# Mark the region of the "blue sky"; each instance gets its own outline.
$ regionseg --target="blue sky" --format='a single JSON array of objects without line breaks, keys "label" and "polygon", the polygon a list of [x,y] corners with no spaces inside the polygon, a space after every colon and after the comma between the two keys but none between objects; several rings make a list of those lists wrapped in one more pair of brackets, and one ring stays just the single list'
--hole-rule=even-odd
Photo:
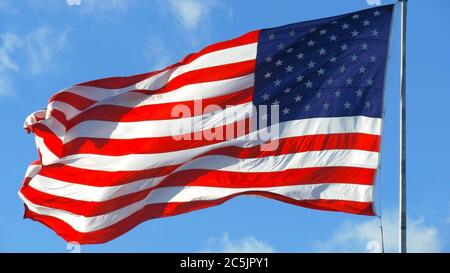
[{"label": "blue sky", "polygon": [[[23,205],[17,195],[27,164],[37,158],[33,135],[27,135],[21,127],[27,114],[44,107],[52,94],[68,86],[85,81],[109,76],[137,74],[163,67],[211,43],[235,37],[248,31],[339,14],[366,8],[375,3],[388,4],[394,1],[361,0],[223,1],[201,1],[80,0],[80,5],[68,5],[72,0],[0,0],[0,112],[2,123],[0,167],[2,175],[0,197],[0,252],[69,252],[71,247],[51,230],[36,222],[22,219]],[[238,197],[220,206],[173,217],[148,221],[108,244],[81,246],[82,252],[160,252],[241,251],[294,252],[341,251],[364,252],[377,249],[379,238],[379,218],[310,210],[258,197]],[[450,36],[446,30],[450,27],[450,2],[446,0],[410,0],[408,30],[408,183],[409,251],[450,252],[450,174],[446,171],[450,150],[447,139],[450,132],[448,122],[450,97],[449,56]],[[382,212],[387,251],[397,251],[398,164],[399,40],[399,11],[395,13],[394,29],[386,90],[386,109],[382,150],[382,166],[377,181],[377,209]]]}]

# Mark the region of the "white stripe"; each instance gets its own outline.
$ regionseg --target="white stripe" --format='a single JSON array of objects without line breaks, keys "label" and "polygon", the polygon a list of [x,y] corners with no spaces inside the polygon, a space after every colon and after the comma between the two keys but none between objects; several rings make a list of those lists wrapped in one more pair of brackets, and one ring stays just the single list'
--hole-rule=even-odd
[{"label": "white stripe", "polygon": [[214,155],[197,158],[179,167],[176,171],[195,169],[214,170],[218,170],[236,172],[271,172],[282,171],[288,169],[307,168],[331,166],[343,166],[367,168],[376,169],[378,157],[379,153],[360,150],[355,150],[343,149],[341,150],[328,150],[304,152],[257,158],[248,158],[242,159],[220,155]]},{"label": "white stripe", "polygon": [[[216,170],[247,173],[264,172],[277,172],[292,169],[339,166],[367,168],[373,169],[377,168],[378,153],[358,150],[326,150],[322,151],[317,151],[288,154],[258,158],[248,158],[242,159],[225,156],[214,155],[203,157],[190,161],[173,171],[171,175],[180,171],[197,169],[204,170]],[[31,180],[29,185],[36,189],[53,195],[85,201],[106,201],[127,194],[132,193],[150,188],[163,181],[166,176],[142,180],[118,186],[105,186],[101,187],[82,185],[83,184],[70,183],[70,178],[65,182],[50,178],[38,175]]]},{"label": "white stripe", "polygon": [[[95,170],[111,171],[124,170],[140,170],[163,166],[181,164],[199,155],[217,148],[229,146],[248,147],[256,146],[267,141],[257,136],[264,130],[260,130],[244,136],[206,146],[185,150],[153,154],[134,154],[119,156],[113,156],[90,154],[77,154],[64,157],[58,160],[58,163],[69,165],[74,167]],[[279,136],[275,136],[273,139],[310,135],[340,133],[363,133],[380,135],[381,119],[361,116],[354,117],[330,118],[317,118],[289,121],[280,124]]]},{"label": "white stripe", "polygon": [[26,177],[31,178],[35,177],[38,172],[40,171],[41,167],[41,165],[29,165],[26,171],[25,176]]},{"label": "white stripe", "polygon": [[122,139],[145,138],[170,136],[187,134],[195,131],[199,131],[213,128],[238,121],[251,116],[253,103],[249,102],[211,113],[208,115],[201,115],[192,117],[164,120],[154,120],[134,122],[122,122],[100,121],[92,120],[81,122],[67,131],[64,137],[64,144],[80,137],[114,139]]},{"label": "white stripe", "polygon": [[125,195],[136,192],[148,189],[158,184],[166,177],[164,176],[140,180],[123,185],[113,186],[105,186],[101,187],[70,183],[69,183],[54,179],[39,175],[37,175],[30,181],[28,185],[35,189],[52,195],[85,201],[95,201],[97,202],[109,200]]},{"label": "white stripe", "polygon": [[318,199],[331,200],[344,200],[362,202],[372,202],[372,186],[367,185],[345,184],[313,184],[311,185],[300,185],[292,186],[253,188],[227,188],[205,187],[194,186],[182,187],[168,187],[155,190],[148,197],[128,206],[106,214],[90,217],[74,214],[63,210],[50,208],[34,204],[27,199],[20,193],[18,194],[31,211],[43,215],[55,217],[65,222],[80,232],[91,232],[108,227],[126,218],[141,209],[148,204],[175,202],[187,202],[197,200],[212,200],[225,197],[237,193],[244,193],[250,191],[259,191],[276,193],[297,200],[314,200]]},{"label": "white stripe", "polygon": [[46,110],[39,110],[34,112],[27,117],[24,122],[24,128],[26,128],[29,126],[31,126],[38,122],[38,119],[42,119],[45,118],[46,112]]},{"label": "white stripe", "polygon": [[170,75],[168,81],[170,81],[176,77],[190,71],[211,67],[216,66],[229,64],[251,60],[256,59],[257,43],[250,44],[234,47],[216,51],[203,55],[199,57],[190,63],[179,67]]},{"label": "white stripe", "polygon": [[41,161],[42,165],[46,165],[58,162],[60,160],[54,153],[49,150],[45,144],[43,139],[40,137],[35,135],[35,139],[36,145],[41,155]]},{"label": "white stripe", "polygon": [[45,125],[48,129],[52,131],[54,135],[60,139],[62,142],[66,133],[66,128],[59,120],[52,116],[42,121],[41,120],[41,124]]},{"label": "white stripe", "polygon": [[[108,105],[128,107],[133,108],[141,106],[167,103],[191,101],[195,100],[211,98],[228,94],[252,87],[254,83],[254,74],[249,74],[243,76],[230,79],[216,81],[212,82],[191,84],[183,86],[170,92],[154,95],[149,95],[133,92],[126,93],[126,92],[110,96],[109,98],[105,98],[86,109],[84,111],[90,108],[101,105]],[[83,112],[66,103],[59,101],[54,101],[48,104],[47,117],[48,118],[51,109],[57,109],[65,114],[67,120],[69,120]],[[83,87],[87,93],[92,92],[93,95],[98,90],[90,90],[96,88],[90,87]]]},{"label": "white stripe", "polygon": [[250,44],[229,48],[208,53],[201,56],[191,62],[190,63],[166,70],[154,75],[147,79],[128,87],[117,89],[108,89],[86,86],[73,86],[61,91],[70,92],[92,100],[99,101],[125,93],[131,90],[139,90],[143,89],[148,90],[155,90],[160,88],[167,84],[167,82],[187,72],[204,68],[251,60],[256,59],[257,43]]},{"label": "white stripe", "polygon": [[141,106],[177,102],[193,101],[194,100],[211,98],[228,94],[243,90],[254,86],[254,74],[252,73],[246,75],[229,79],[207,82],[188,84],[180,87],[169,92],[159,94],[149,95],[133,92],[131,92],[116,96],[100,101],[90,107],[101,105],[112,105],[128,107],[132,108]]},{"label": "white stripe", "polygon": [[363,185],[339,183],[325,184],[313,184],[289,186],[249,188],[228,188],[197,186],[190,186],[182,187],[180,186],[159,188],[151,192],[147,204],[154,204],[172,202],[186,202],[200,200],[212,200],[222,198],[229,195],[249,191],[258,191],[276,193],[297,200],[313,200],[317,199],[336,200],[346,200],[362,202],[370,202],[372,198],[371,194],[372,186],[368,185]]},{"label": "white stripe", "polygon": [[58,110],[65,114],[66,119],[69,120],[80,113],[81,113],[81,111],[68,104],[64,102],[58,101],[53,101],[49,103],[47,107],[46,118],[49,118],[50,116],[51,110],[54,109]]}]

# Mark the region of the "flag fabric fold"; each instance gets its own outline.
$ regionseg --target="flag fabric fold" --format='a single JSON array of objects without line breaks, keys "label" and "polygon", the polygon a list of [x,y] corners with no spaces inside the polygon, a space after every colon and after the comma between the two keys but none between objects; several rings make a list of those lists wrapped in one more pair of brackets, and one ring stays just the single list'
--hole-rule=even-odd
[{"label": "flag fabric fold", "polygon": [[140,223],[150,219],[175,215],[218,205],[238,195],[257,195],[308,208],[374,216],[373,189],[379,157],[383,110],[384,86],[393,4],[337,16],[249,32],[237,38],[211,45],[162,70],[132,76],[101,79],[75,85],[60,91],[51,97],[45,110],[34,112],[25,120],[24,128],[34,134],[39,156],[28,168],[19,195],[25,205],[25,216],[46,225],[67,241],[75,241],[81,244],[105,243],[125,233]]}]

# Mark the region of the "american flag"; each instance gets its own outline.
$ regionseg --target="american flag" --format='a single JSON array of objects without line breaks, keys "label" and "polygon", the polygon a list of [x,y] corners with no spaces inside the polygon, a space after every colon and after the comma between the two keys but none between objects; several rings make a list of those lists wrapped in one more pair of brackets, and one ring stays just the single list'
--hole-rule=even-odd
[{"label": "american flag", "polygon": [[[66,240],[87,244],[108,242],[148,219],[171,216],[220,204],[238,195],[247,194],[262,196],[309,208],[368,215],[373,215],[373,185],[378,165],[383,108],[383,92],[393,5],[387,5],[343,15],[254,31],[237,38],[211,45],[162,70],[126,77],[106,78],[78,84],[62,90],[51,97],[46,109],[32,114],[25,121],[25,128],[35,135],[39,159],[30,165],[19,194],[25,205],[25,217],[45,224]],[[264,139],[256,136],[270,131],[271,139]],[[231,137],[219,137],[231,131]],[[274,106],[266,111],[264,106]]]}]

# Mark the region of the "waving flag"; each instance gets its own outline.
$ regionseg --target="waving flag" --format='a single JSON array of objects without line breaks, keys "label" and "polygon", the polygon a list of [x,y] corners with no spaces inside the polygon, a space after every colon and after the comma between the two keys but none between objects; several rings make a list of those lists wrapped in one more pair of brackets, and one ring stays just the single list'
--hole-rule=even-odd
[{"label": "waving flag", "polygon": [[57,93],[50,99],[46,109],[32,114],[25,120],[25,128],[35,136],[40,159],[30,165],[19,194],[26,206],[25,217],[42,222],[68,241],[76,241],[83,244],[107,242],[126,232],[145,220],[175,215],[220,204],[238,195],[247,194],[263,196],[304,207],[368,215],[373,215],[373,182],[379,162],[380,135],[382,123],[384,82],[393,4],[343,15],[250,32],[237,38],[211,45],[162,70],[133,76],[101,79],[75,85]]}]

